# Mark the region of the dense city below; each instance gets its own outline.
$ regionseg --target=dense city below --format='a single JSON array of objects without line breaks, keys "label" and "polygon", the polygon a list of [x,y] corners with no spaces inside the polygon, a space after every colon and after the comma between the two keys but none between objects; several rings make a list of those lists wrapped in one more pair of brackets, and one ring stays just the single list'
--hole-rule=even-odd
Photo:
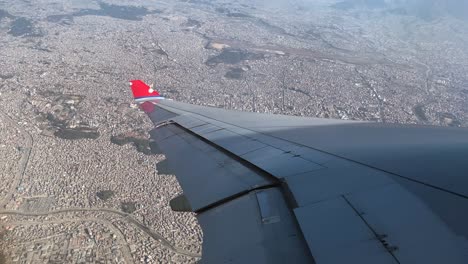
[{"label": "dense city below", "polygon": [[172,212],[168,205],[170,200],[181,192],[176,179],[164,166],[164,156],[152,152],[148,134],[153,125],[134,103],[128,85],[128,80],[141,79],[152,84],[165,97],[188,103],[237,110],[288,115],[412,124],[463,127],[468,126],[468,25],[465,18],[448,3],[444,9],[421,9],[416,6],[398,7],[399,1],[377,1],[379,5],[364,5],[369,1],[253,1],[197,0],[175,1],[73,1],[46,0],[37,2],[0,0],[0,181],[4,183],[0,188],[0,263],[194,263],[200,259],[203,234],[193,214]]}]

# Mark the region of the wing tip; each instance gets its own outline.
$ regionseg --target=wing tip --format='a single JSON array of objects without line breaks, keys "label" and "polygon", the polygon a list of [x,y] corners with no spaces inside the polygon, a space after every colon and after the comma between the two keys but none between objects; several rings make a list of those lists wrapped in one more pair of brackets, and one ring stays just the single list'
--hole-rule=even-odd
[{"label": "wing tip", "polygon": [[133,94],[133,96],[136,101],[143,101],[147,99],[149,100],[154,99],[162,99],[162,98],[159,93],[159,92],[154,89],[153,89],[152,85],[147,85],[144,81],[140,80],[130,80],[129,83],[131,89]]}]

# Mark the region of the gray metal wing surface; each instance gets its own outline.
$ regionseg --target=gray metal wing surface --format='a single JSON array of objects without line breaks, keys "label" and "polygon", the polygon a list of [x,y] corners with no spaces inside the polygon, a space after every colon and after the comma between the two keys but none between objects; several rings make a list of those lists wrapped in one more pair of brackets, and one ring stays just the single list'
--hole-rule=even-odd
[{"label": "gray metal wing surface", "polygon": [[249,113],[198,106],[167,100],[156,100],[144,108],[155,125],[151,133],[153,151],[166,154],[168,166],[180,183],[190,210],[195,212],[204,234],[201,263],[464,263],[468,263],[468,129],[424,126],[413,126]]}]

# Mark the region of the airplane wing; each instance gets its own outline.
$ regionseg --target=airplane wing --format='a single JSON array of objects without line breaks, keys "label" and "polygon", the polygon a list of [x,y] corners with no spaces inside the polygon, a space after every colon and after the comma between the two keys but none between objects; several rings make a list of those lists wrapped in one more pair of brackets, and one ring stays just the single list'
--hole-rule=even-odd
[{"label": "airplane wing", "polygon": [[154,129],[150,132],[153,152],[166,154],[167,161],[157,165],[158,169],[175,174],[184,192],[170,202],[174,210],[195,212],[204,233],[201,263],[468,263],[468,129],[456,128],[389,124],[250,113],[198,106],[156,98],[151,88],[143,83],[131,81],[133,92],[142,91],[137,99],[154,124]]}]

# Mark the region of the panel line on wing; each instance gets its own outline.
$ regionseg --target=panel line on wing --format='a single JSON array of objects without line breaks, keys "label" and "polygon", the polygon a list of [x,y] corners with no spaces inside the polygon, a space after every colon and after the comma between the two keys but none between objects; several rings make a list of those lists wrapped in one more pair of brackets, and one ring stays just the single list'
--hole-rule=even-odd
[{"label": "panel line on wing", "polygon": [[377,239],[387,251],[394,259],[397,263],[401,263],[400,262],[394,254],[394,251],[398,249],[398,248],[388,244],[387,243],[385,239],[386,234],[378,234],[374,228],[369,224],[363,216],[364,212],[359,212],[344,195],[341,195],[341,197],[349,206],[363,222],[373,234],[374,234]]}]

